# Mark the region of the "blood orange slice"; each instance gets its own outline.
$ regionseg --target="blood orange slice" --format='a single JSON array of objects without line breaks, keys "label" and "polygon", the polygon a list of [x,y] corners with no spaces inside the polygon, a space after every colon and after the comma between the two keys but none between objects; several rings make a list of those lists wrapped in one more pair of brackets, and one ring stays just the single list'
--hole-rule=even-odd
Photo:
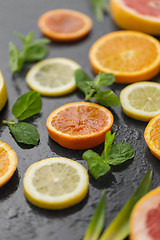
[{"label": "blood orange slice", "polygon": [[160,35],[160,1],[158,0],[111,0],[110,3],[111,14],[114,20],[121,28],[125,29],[141,31],[150,34],[156,35]]},{"label": "blood orange slice", "polygon": [[41,16],[38,22],[38,25],[43,34],[52,39],[53,40],[65,42],[74,41],[79,39],[83,37],[89,33],[92,27],[92,20],[86,15],[82,13],[75,11],[67,9],[59,9],[55,10],[52,10],[45,13]]},{"label": "blood orange slice", "polygon": [[158,187],[147,194],[137,202],[132,212],[130,222],[130,239],[133,240],[159,240],[160,238],[160,229],[159,225],[160,221],[160,187]]},{"label": "blood orange slice", "polygon": [[108,109],[97,104],[86,102],[77,102],[75,103],[71,103],[64,105],[57,109],[52,112],[49,116],[46,124],[49,135],[53,140],[57,142],[61,145],[67,148],[74,149],[85,149],[94,147],[104,142],[105,140],[105,135],[107,131],[111,130],[113,123],[113,115]]}]

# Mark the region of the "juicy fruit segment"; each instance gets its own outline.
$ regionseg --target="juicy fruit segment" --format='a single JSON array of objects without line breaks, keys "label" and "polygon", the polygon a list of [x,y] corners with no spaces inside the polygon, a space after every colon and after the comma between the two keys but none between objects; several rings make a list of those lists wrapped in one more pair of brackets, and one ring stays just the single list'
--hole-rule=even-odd
[{"label": "juicy fruit segment", "polygon": [[17,157],[15,151],[7,144],[1,141],[0,142],[0,187],[1,187],[6,183],[7,183],[14,173],[16,169],[17,165]]},{"label": "juicy fruit segment", "polygon": [[133,240],[143,240],[141,239],[150,240],[159,240],[160,238],[160,230],[159,226],[160,218],[160,187],[158,187],[147,194],[142,198],[141,198],[135,206],[131,215],[130,224],[130,239]]},{"label": "juicy fruit segment", "polygon": [[86,195],[88,191],[88,185],[89,183],[87,170],[80,164],[70,159],[64,158],[58,157],[60,158],[49,158],[33,164],[28,168],[25,174],[23,182],[24,186],[24,191],[27,198],[30,202],[39,207],[50,209],[62,209],[73,205],[81,201]]},{"label": "juicy fruit segment", "polygon": [[157,0],[111,0],[110,2],[110,6],[111,14],[115,22],[122,28],[126,29],[139,31],[155,35],[160,35],[160,30],[159,32],[160,26],[160,2]]},{"label": "juicy fruit segment", "polygon": [[160,130],[160,114],[157,115],[153,118],[152,118],[146,127],[145,130],[144,134],[145,140],[149,148],[153,155],[159,159],[160,159],[160,144],[159,140]]},{"label": "juicy fruit segment", "polygon": [[105,140],[105,133],[110,130],[111,130],[113,122],[113,116],[111,112],[107,109],[97,104],[85,102],[78,102],[74,103],[67,104],[57,109],[50,114],[47,120],[46,126],[50,137],[61,145],[67,148],[76,149],[85,149],[97,146]]},{"label": "juicy fruit segment", "polygon": [[4,79],[2,74],[0,70],[0,112],[2,110],[5,105],[7,101],[7,89],[6,88]]},{"label": "juicy fruit segment", "polygon": [[138,120],[144,121],[148,121],[160,112],[160,85],[159,83],[149,82],[138,82],[140,83],[135,83],[128,86],[123,89],[120,94],[120,99],[122,106],[123,110],[125,113],[127,115]]},{"label": "juicy fruit segment", "polygon": [[93,69],[96,73],[100,71],[106,73],[113,72],[116,78],[116,82],[123,83],[130,83],[138,81],[147,80],[151,79],[154,76],[159,73],[160,53],[160,45],[158,40],[146,34],[141,33],[132,31],[119,31],[117,32],[113,32],[103,36],[94,43],[90,50],[89,54],[91,65]]},{"label": "juicy fruit segment", "polygon": [[54,58],[52,59],[48,59],[41,61],[35,65],[34,66],[28,73],[26,77],[26,81],[30,88],[38,92],[42,95],[49,96],[57,96],[67,94],[75,90],[76,89],[76,85],[74,75],[74,71],[79,68],[80,68],[80,65],[73,61],[69,59],[63,58]]},{"label": "juicy fruit segment", "polygon": [[52,39],[58,41],[64,41],[64,42],[77,40],[83,37],[88,34],[92,27],[92,20],[86,15],[79,12],[67,9],[59,9],[55,10],[52,10],[48,12],[47,12],[41,16],[38,22],[38,25],[43,34]]}]

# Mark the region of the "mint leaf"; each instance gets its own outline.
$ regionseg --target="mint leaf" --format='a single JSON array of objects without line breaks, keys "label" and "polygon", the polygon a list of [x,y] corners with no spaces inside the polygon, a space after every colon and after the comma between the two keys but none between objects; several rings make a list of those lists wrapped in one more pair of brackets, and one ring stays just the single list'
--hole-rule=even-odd
[{"label": "mint leaf", "polygon": [[12,111],[13,115],[20,121],[21,121],[30,117],[40,112],[42,107],[42,101],[39,93],[32,91],[31,91],[27,93],[18,98],[14,105],[13,104]]},{"label": "mint leaf", "polygon": [[95,179],[99,179],[98,178],[106,173],[110,170],[110,166],[104,162],[103,158],[101,158],[98,154],[91,150],[88,150],[84,152],[82,158],[86,161],[87,161],[89,169],[89,170]]},{"label": "mint leaf", "polygon": [[39,141],[39,134],[36,128],[32,125],[28,123],[24,122],[17,122],[19,123],[9,124],[8,124],[10,131],[15,139],[18,143],[21,143],[29,145],[37,145]]},{"label": "mint leaf", "polygon": [[112,85],[114,83],[115,79],[114,75],[111,73],[101,73],[101,72],[95,77],[94,81],[96,86],[97,85],[99,86],[106,87]]},{"label": "mint leaf", "polygon": [[129,222],[131,213],[133,208],[139,199],[140,199],[149,191],[152,179],[152,170],[149,170],[143,179],[139,186],[135,192],[119,213],[112,222],[102,235],[99,240],[110,240],[112,239],[117,240],[121,240],[126,238],[129,234]]},{"label": "mint leaf", "polygon": [[76,82],[77,85],[80,90],[85,94],[85,98],[91,93],[92,89],[93,81],[87,73],[81,69],[76,69],[78,70],[75,70],[74,74]]},{"label": "mint leaf", "polygon": [[11,41],[9,44],[9,54],[10,56],[9,63],[11,71],[14,73],[19,72],[17,71],[21,70],[23,63],[23,58],[22,60],[21,56],[19,52],[19,50]]},{"label": "mint leaf", "polygon": [[108,160],[108,156],[110,152],[110,150],[112,146],[112,144],[114,140],[115,133],[111,134],[111,131],[108,131],[105,136],[105,142],[104,153],[102,153],[102,155],[104,159],[105,163],[109,163]]},{"label": "mint leaf", "polygon": [[100,201],[93,216],[86,232],[84,236],[83,240],[98,240],[99,237],[101,233],[104,226],[105,218],[105,213],[106,197],[106,192],[104,191]]},{"label": "mint leaf", "polygon": [[25,42],[23,43],[27,44],[31,42],[34,38],[34,32],[30,32],[30,34],[29,32],[25,38]]},{"label": "mint leaf", "polygon": [[131,145],[131,144],[124,142],[119,142],[113,145],[112,146],[109,153],[108,158],[108,163],[112,165],[117,165],[122,163],[125,162],[125,161],[133,158],[135,154],[135,152]]},{"label": "mint leaf", "polygon": [[120,105],[120,101],[116,94],[111,90],[109,89],[110,90],[103,91],[95,94],[94,97],[99,103],[107,107],[118,107]]},{"label": "mint leaf", "polygon": [[34,62],[42,59],[47,55],[48,51],[48,47],[45,45],[41,45],[37,44],[37,45],[33,43],[34,44],[31,44],[27,45],[27,46],[24,51],[23,55],[25,63],[26,62]]},{"label": "mint leaf", "polygon": [[14,31],[10,31],[11,34],[14,35],[20,39],[23,44],[25,44],[26,40],[25,36],[24,36],[18,32]]}]

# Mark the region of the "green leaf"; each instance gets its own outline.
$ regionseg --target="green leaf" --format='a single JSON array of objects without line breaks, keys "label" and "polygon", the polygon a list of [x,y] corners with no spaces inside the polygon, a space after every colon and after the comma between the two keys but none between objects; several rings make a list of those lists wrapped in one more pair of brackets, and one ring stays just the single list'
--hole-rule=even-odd
[{"label": "green leaf", "polygon": [[12,108],[12,112],[15,117],[20,121],[21,121],[30,117],[40,112],[42,107],[42,101],[39,93],[33,91],[29,91],[31,92],[26,93],[20,97],[19,97],[15,103]]},{"label": "green leaf", "polygon": [[82,158],[86,161],[87,161],[89,169],[90,172],[95,179],[97,179],[101,176],[102,176],[107,173],[110,169],[110,166],[104,162],[103,158],[101,158],[98,154],[91,150],[88,150],[84,152]]},{"label": "green leaf", "polygon": [[83,240],[98,240],[99,237],[103,229],[105,220],[105,213],[106,197],[106,192],[104,191],[100,201],[93,216],[86,232],[84,236]]},{"label": "green leaf", "polygon": [[30,32],[30,34],[29,32],[25,38],[25,42],[23,43],[27,44],[31,42],[34,38],[34,32]]},{"label": "green leaf", "polygon": [[11,41],[9,44],[9,63],[11,71],[14,73],[19,72],[17,71],[21,70],[23,64],[23,60],[21,56],[20,55],[19,50]]},{"label": "green leaf", "polygon": [[104,151],[104,155],[103,154],[102,152],[102,156],[104,156],[104,160],[105,162],[105,163],[109,164],[108,160],[108,156],[110,152],[110,150],[112,146],[113,140],[114,142],[115,133],[111,134],[111,131],[108,131],[105,136],[105,144]]},{"label": "green leaf", "polygon": [[125,161],[133,158],[135,154],[135,152],[131,145],[132,144],[130,144],[126,142],[119,142],[113,145],[112,146],[109,153],[108,158],[108,163],[112,165],[117,165],[122,163],[125,162]]},{"label": "green leaf", "polygon": [[129,234],[129,223],[130,215],[134,206],[138,200],[144,196],[149,190],[151,184],[152,178],[152,170],[150,170],[145,176],[136,191],[133,195],[125,205],[113,221],[109,226],[104,232],[100,238],[99,240],[122,240],[126,238]]},{"label": "green leaf", "polygon": [[114,75],[111,73],[102,73],[100,72],[95,78],[94,80],[95,84],[99,86],[106,87],[112,85],[114,83],[115,79]]},{"label": "green leaf", "polygon": [[24,56],[24,61],[27,62],[34,62],[42,59],[47,55],[48,51],[48,47],[45,45],[38,45],[37,43],[37,45],[33,43],[34,44],[30,43],[32,44],[27,45],[25,49],[24,48],[23,58]]},{"label": "green leaf", "polygon": [[105,90],[107,91],[103,91],[95,94],[94,97],[99,103],[107,107],[118,107],[120,105],[120,101],[116,94],[111,90]]},{"label": "green leaf", "polygon": [[37,145],[39,141],[39,134],[35,126],[32,125],[28,123],[24,122],[17,122],[19,123],[12,124],[8,124],[10,131],[15,139],[18,143],[21,143],[29,145]]},{"label": "green leaf", "polygon": [[102,22],[104,19],[104,15],[107,11],[108,13],[108,0],[90,0],[93,10],[97,20],[100,22]]},{"label": "green leaf", "polygon": [[92,90],[91,86],[93,83],[93,81],[87,73],[81,69],[76,69],[78,70],[75,70],[74,74],[76,82],[76,83],[78,87],[85,95],[85,97],[89,95],[90,94]]}]

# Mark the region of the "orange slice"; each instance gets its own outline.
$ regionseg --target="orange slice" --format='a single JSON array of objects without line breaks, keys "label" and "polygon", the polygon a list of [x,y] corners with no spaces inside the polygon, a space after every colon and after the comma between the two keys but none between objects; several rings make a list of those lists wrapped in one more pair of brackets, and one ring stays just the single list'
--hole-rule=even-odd
[{"label": "orange slice", "polygon": [[138,201],[136,205],[134,207],[131,215],[130,222],[130,240],[159,240],[160,238],[160,229],[159,225],[160,221],[160,187],[157,188],[151,191]]},{"label": "orange slice", "polygon": [[92,27],[92,20],[86,15],[82,13],[75,11],[67,9],[58,9],[56,10],[52,10],[45,13],[41,16],[38,22],[38,25],[43,34],[52,39],[53,40],[65,42],[74,41],[82,38],[89,33]]},{"label": "orange slice", "polygon": [[94,103],[84,102],[74,102],[76,103],[71,103],[64,105],[57,109],[52,112],[49,116],[46,124],[49,135],[53,140],[57,142],[64,147],[72,149],[85,149],[94,147],[100,144],[105,141],[105,135],[107,131],[111,130],[113,123],[113,116],[111,112],[106,108]]},{"label": "orange slice", "polygon": [[159,138],[160,134],[160,114],[157,115],[153,118],[151,119],[146,128],[144,134],[145,140],[150,150],[154,156],[160,160],[160,142]]},{"label": "orange slice", "polygon": [[96,74],[100,71],[105,73],[109,73],[111,72],[115,74],[116,82],[123,83],[130,83],[144,80],[148,80],[157,75],[160,69],[160,44],[158,40],[146,34],[134,31],[129,31],[119,31],[110,33],[102,37],[96,41],[93,45],[90,50],[89,56],[92,68]]},{"label": "orange slice", "polygon": [[6,183],[7,183],[14,173],[16,169],[17,165],[17,156],[14,150],[7,144],[1,141],[0,142],[0,187],[1,187]]},{"label": "orange slice", "polygon": [[110,3],[110,8],[111,14],[115,22],[122,28],[126,29],[139,31],[155,35],[160,35],[160,1],[158,0],[111,0]]}]

